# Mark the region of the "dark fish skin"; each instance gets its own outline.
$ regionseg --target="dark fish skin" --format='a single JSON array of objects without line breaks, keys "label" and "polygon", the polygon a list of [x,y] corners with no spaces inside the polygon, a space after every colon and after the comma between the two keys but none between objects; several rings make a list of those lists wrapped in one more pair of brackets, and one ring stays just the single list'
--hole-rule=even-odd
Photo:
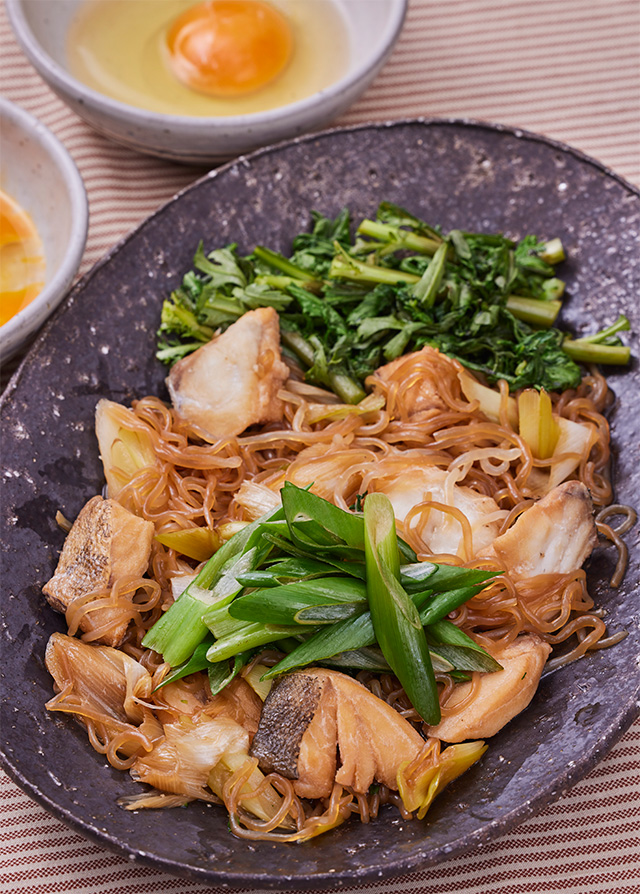
[{"label": "dark fish skin", "polygon": [[[90,499],[80,511],[65,541],[54,576],[43,586],[43,593],[54,609],[64,613],[77,598],[98,599],[101,591],[107,591],[119,579],[140,577],[147,571],[154,532],[153,523],[135,515],[113,499],[104,499],[99,495]],[[114,604],[98,608],[80,618],[80,630],[91,631],[105,624],[106,628],[97,641],[113,647],[119,646],[124,638],[131,616]]]},{"label": "dark fish skin", "polygon": [[324,683],[322,679],[299,672],[294,674],[280,678],[272,688],[264,704],[259,725],[250,750],[251,755],[258,758],[260,769],[265,773],[276,772],[290,779],[298,779],[297,767],[301,741],[319,705]]}]

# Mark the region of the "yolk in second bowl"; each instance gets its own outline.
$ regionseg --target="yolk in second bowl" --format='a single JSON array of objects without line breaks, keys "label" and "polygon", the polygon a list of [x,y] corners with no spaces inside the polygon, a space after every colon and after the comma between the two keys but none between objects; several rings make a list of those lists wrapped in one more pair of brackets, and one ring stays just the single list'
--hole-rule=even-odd
[{"label": "yolk in second bowl", "polygon": [[37,296],[44,286],[45,263],[42,243],[35,227],[27,213],[9,196],[0,189],[0,326],[5,323],[26,306]]},{"label": "yolk in second bowl", "polygon": [[292,47],[291,28],[281,12],[262,0],[209,0],[189,8],[172,23],[167,35],[167,43],[172,71],[189,88],[215,96],[237,96],[257,90],[272,81],[285,67],[291,55]]}]

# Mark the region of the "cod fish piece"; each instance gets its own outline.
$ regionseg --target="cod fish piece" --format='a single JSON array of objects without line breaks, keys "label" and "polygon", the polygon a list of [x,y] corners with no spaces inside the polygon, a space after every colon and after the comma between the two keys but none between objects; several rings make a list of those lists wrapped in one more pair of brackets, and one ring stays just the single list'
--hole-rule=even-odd
[{"label": "cod fish piece", "polygon": [[[519,637],[505,649],[492,651],[493,657],[501,664],[503,669],[494,673],[482,674],[472,700],[463,706],[459,714],[445,715],[439,724],[428,729],[430,735],[449,743],[458,743],[471,739],[484,739],[494,735],[514,717],[527,707],[536,692],[543,669],[552,647],[536,635],[532,634]],[[444,708],[445,712],[469,698],[473,682],[459,684],[455,687]]]},{"label": "cod fish piece", "polygon": [[[154,531],[154,524],[131,513],[114,500],[95,496],[83,507],[65,541],[55,574],[43,587],[43,592],[54,609],[65,613],[73,601],[94,591],[106,591],[115,581],[126,578],[134,579],[142,576],[147,570]],[[98,640],[112,646],[118,646],[124,637],[129,619],[123,618],[122,611],[114,606],[100,608],[83,616],[79,627],[87,633],[105,625],[106,629]]]},{"label": "cod fish piece", "polygon": [[237,435],[253,424],[274,421],[282,418],[282,403],[276,395],[290,374],[288,368],[281,358],[279,335],[279,319],[276,311],[270,307],[248,311],[219,336],[175,364],[166,381],[173,405],[181,416],[215,439]]},{"label": "cod fish piece", "polygon": [[375,779],[396,791],[398,770],[401,763],[413,760],[424,746],[424,740],[416,730],[389,705],[353,679],[338,672],[314,667],[283,676],[273,687],[265,702],[259,726],[249,752],[258,759],[263,772],[277,772],[295,781],[294,788],[299,797],[316,798],[329,797],[335,781],[360,793],[366,793]]},{"label": "cod fish piece", "polygon": [[586,486],[578,481],[570,481],[559,485],[520,516],[510,529],[495,539],[489,554],[493,553],[515,581],[551,573],[568,573],[579,569],[592,551],[597,541],[597,531],[593,517],[592,501]]},{"label": "cod fish piece", "polygon": [[432,509],[425,524],[420,531],[421,538],[433,554],[451,554],[461,556],[466,562],[478,554],[484,554],[496,537],[507,512],[500,509],[492,497],[481,494],[467,486],[458,484],[450,473],[431,464],[421,456],[419,451],[406,451],[399,456],[392,454],[365,467],[361,489],[365,491],[385,493],[391,501],[396,519],[402,523],[413,507],[427,500],[450,506],[461,512],[469,522],[471,537],[470,551],[466,548],[463,528],[456,517],[437,509]]}]

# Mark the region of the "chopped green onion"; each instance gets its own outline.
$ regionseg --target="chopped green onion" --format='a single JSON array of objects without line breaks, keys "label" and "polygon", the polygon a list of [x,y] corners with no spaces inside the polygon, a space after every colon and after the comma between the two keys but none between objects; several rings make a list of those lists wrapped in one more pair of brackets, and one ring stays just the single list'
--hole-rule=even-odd
[{"label": "chopped green onion", "polygon": [[405,690],[413,706],[428,724],[437,724],[440,719],[438,693],[425,635],[416,606],[400,584],[400,565],[393,509],[388,497],[382,494],[371,494],[366,498],[364,509],[365,531],[365,550],[367,574],[367,591],[373,625],[377,640],[386,658]]},{"label": "chopped green onion", "polygon": [[[252,536],[261,524],[283,518],[283,507],[277,507],[271,513],[246,526],[220,547],[180,596],[146,634],[142,642],[143,646],[158,651],[173,668],[188,660],[198,645],[208,633],[208,628],[202,620],[203,613],[218,598],[228,598],[228,572],[235,559],[243,553]],[[227,589],[223,591],[227,596],[215,596],[211,590],[223,579]]]},{"label": "chopped green onion", "polygon": [[213,643],[213,637],[209,636],[198,645],[189,659],[179,666],[171,670],[157,687],[155,691],[190,674],[198,672],[207,668],[209,664],[205,654]]},{"label": "chopped green onion", "polygon": [[431,647],[453,662],[457,670],[464,670],[488,672],[493,672],[503,669],[501,665],[481,646],[449,620],[442,619],[428,627],[426,631]]},{"label": "chopped green onion", "polygon": [[263,588],[238,597],[229,607],[229,612],[232,617],[240,619],[265,623],[286,624],[295,623],[295,617],[297,613],[312,606],[324,606],[328,604],[351,604],[360,601],[366,608],[366,587],[364,583],[354,578],[329,577],[324,579],[301,580],[274,587]]},{"label": "chopped green onion", "polygon": [[214,663],[236,656],[240,653],[277,641],[292,634],[299,632],[300,628],[296,626],[288,626],[266,625],[261,623],[237,622],[237,628],[217,640],[207,651],[207,660]]},{"label": "chopped green onion", "polygon": [[322,628],[295,648],[266,674],[262,678],[269,679],[298,667],[321,662],[345,652],[355,651],[375,644],[375,637],[369,612],[354,618],[350,618]]},{"label": "chopped green onion", "polygon": [[220,662],[208,665],[208,676],[211,693],[214,696],[220,692],[231,682],[250,659],[253,653],[248,651],[234,656],[230,666],[228,662]]},{"label": "chopped green onion", "polygon": [[356,617],[363,614],[366,610],[365,605],[361,600],[356,602],[332,603],[321,605],[313,605],[299,610],[294,616],[294,621],[301,625],[321,625],[332,624],[345,619]]},{"label": "chopped green onion", "polygon": [[420,619],[423,625],[427,626],[436,623],[470,599],[483,589],[483,585],[458,588],[433,595],[425,606],[424,600],[420,600],[420,594],[412,594],[411,598],[420,605]]}]

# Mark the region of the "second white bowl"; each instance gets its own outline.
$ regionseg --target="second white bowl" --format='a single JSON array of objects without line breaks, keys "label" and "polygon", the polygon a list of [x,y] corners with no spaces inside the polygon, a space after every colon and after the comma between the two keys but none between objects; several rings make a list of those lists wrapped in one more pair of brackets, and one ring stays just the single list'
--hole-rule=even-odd
[{"label": "second white bowl", "polygon": [[2,162],[0,185],[30,216],[42,241],[46,263],[44,287],[30,303],[0,327],[0,361],[5,361],[22,348],[44,322],[66,294],[78,269],[84,252],[88,227],[88,205],[83,181],[70,155],[55,136],[39,121],[21,108],[0,97],[0,155]]}]

